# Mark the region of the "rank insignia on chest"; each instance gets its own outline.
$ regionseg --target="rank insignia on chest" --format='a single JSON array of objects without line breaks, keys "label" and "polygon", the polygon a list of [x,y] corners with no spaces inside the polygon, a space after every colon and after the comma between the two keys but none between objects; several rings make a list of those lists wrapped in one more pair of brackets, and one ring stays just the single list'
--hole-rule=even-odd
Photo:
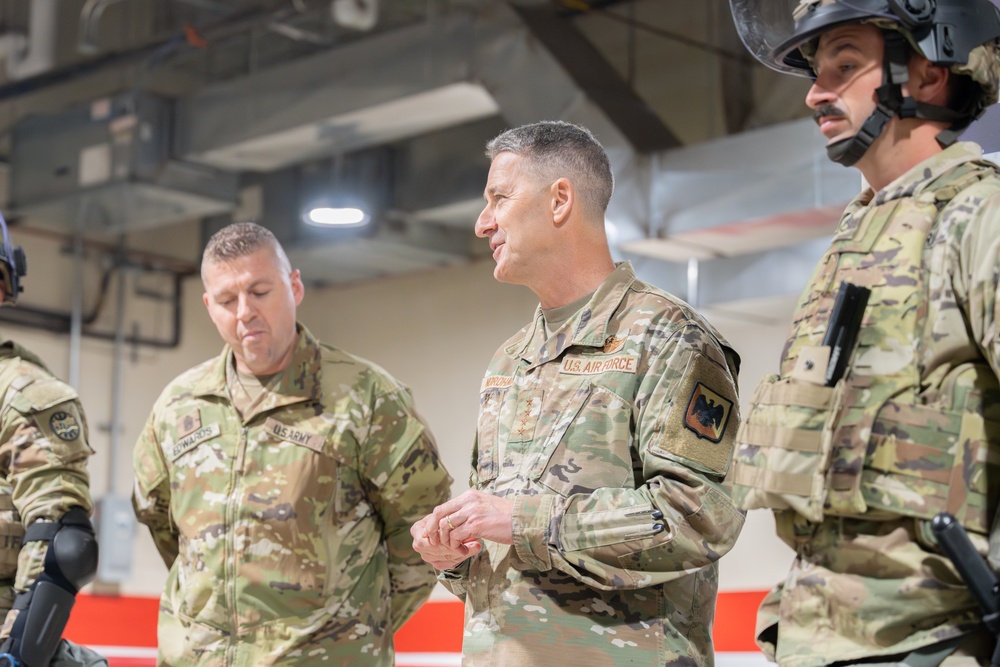
[{"label": "rank insignia on chest", "polygon": [[612,335],[608,336],[602,349],[602,353],[610,354],[618,351],[625,343],[627,335],[617,336]]},{"label": "rank insignia on chest", "polygon": [[182,416],[178,420],[177,425],[178,437],[182,438],[198,430],[201,426],[200,412],[197,408]]},{"label": "rank insignia on chest", "polygon": [[733,406],[733,402],[724,398],[698,381],[694,388],[688,402],[684,420],[685,427],[695,433],[698,437],[715,442],[720,442],[724,434]]}]

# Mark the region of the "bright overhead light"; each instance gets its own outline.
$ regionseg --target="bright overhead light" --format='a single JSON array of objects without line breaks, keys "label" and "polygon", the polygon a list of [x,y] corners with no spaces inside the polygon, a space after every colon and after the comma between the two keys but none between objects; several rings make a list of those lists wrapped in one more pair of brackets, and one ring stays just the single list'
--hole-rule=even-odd
[{"label": "bright overhead light", "polygon": [[307,216],[307,220],[312,224],[324,226],[348,226],[359,225],[365,223],[367,217],[362,209],[356,208],[346,208],[319,207],[311,209]]}]

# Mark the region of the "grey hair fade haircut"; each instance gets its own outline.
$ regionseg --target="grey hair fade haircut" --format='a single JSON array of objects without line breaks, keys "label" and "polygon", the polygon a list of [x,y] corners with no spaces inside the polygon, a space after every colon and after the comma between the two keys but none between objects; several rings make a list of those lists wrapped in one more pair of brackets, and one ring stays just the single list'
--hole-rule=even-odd
[{"label": "grey hair fade haircut", "polygon": [[207,264],[229,261],[250,255],[264,247],[268,247],[273,250],[283,268],[287,271],[291,271],[291,265],[281,245],[271,231],[254,222],[241,222],[228,225],[213,234],[207,244],[202,257],[202,271],[204,276],[204,268]]},{"label": "grey hair fade haircut", "polygon": [[507,130],[488,142],[486,146],[486,155],[492,160],[501,153],[510,152],[527,159],[531,169],[540,177],[554,179],[565,177],[573,182],[578,196],[590,213],[602,220],[615,187],[609,159],[605,150],[589,130],[581,126],[562,121],[542,121]]}]

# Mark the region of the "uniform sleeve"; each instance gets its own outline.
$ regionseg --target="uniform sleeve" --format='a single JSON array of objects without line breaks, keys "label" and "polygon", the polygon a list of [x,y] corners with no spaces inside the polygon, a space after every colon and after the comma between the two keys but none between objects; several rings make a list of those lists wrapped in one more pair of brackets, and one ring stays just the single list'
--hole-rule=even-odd
[{"label": "uniform sleeve", "polygon": [[398,630],[428,598],[436,582],[436,573],[412,548],[411,526],[449,498],[451,479],[440,459],[432,435],[413,409],[409,393],[402,388],[376,397],[373,410],[371,428],[364,449],[366,475],[375,489],[374,501],[383,522],[383,536],[388,552],[388,563],[391,587],[393,631]]},{"label": "uniform sleeve", "polygon": [[[66,512],[75,507],[83,508],[89,516],[93,510],[86,464],[91,453],[85,417],[74,390],[55,378],[21,376],[9,392],[0,438],[0,460],[11,488],[13,505],[25,528],[37,521],[58,521]],[[43,569],[48,541],[33,541],[24,544],[19,553],[15,581],[15,594],[29,589]],[[8,615],[1,634],[6,637],[16,612]]]},{"label": "uniform sleeve", "polygon": [[138,521],[146,525],[160,554],[169,569],[178,555],[178,531],[170,516],[170,491],[168,470],[157,435],[156,408],[148,419],[134,449],[134,463],[135,481],[133,493],[133,505]]},{"label": "uniform sleeve", "polygon": [[588,585],[605,590],[638,588],[665,583],[714,563],[731,549],[742,527],[745,515],[733,506],[723,480],[728,469],[738,425],[735,363],[730,365],[715,338],[693,325],[675,333],[651,358],[633,407],[636,488],[600,488],[590,493],[562,496],[554,494],[520,495],[514,502],[514,546],[519,557],[529,566],[544,572],[554,567]]}]

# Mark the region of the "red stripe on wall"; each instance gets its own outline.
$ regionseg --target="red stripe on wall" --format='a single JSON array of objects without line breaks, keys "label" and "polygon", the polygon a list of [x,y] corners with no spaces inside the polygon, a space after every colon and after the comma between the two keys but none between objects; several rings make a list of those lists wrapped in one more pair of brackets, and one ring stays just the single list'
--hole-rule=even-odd
[{"label": "red stripe on wall", "polygon": [[159,598],[122,596],[102,596],[80,595],[77,599],[64,635],[72,641],[87,645],[155,647],[157,644],[156,628],[159,603]]},{"label": "red stripe on wall", "polygon": [[743,592],[720,592],[718,596],[713,635],[715,651],[755,652],[759,650],[754,641],[757,609],[768,591],[745,591]]},{"label": "red stripe on wall", "polygon": [[395,635],[394,642],[395,650],[399,652],[418,652],[439,653],[444,652],[461,653],[462,635],[464,623],[464,605],[458,600],[446,600],[444,601],[429,601],[420,608]]},{"label": "red stripe on wall", "polygon": [[[145,597],[109,597],[80,595],[74,608],[65,635],[73,641],[87,645],[155,647],[158,599]],[[411,653],[457,653],[461,651],[463,620],[463,604],[457,600],[429,601],[396,634],[395,645],[397,651]],[[719,594],[714,631],[716,651],[750,652],[758,650],[753,640],[757,608],[767,591],[749,591],[745,592],[723,592]]]}]

